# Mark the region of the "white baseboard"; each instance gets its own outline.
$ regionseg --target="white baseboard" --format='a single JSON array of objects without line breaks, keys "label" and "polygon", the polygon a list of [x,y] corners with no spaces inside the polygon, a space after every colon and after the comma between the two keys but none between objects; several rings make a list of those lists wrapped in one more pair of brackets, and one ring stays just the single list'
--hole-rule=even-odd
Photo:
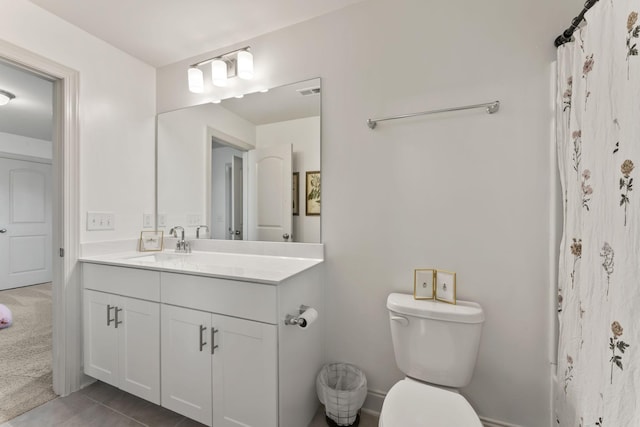
[{"label": "white baseboard", "polygon": [[374,415],[379,416],[386,393],[381,391],[373,390],[369,389],[367,395],[366,399],[363,405],[363,411],[367,412]]}]

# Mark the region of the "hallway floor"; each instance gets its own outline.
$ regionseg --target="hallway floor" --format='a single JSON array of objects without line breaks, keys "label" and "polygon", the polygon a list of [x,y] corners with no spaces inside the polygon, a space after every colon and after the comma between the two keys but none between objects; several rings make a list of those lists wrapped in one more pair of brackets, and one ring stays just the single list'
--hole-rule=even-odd
[{"label": "hallway floor", "polygon": [[[97,382],[64,398],[58,398],[21,415],[3,424],[0,427],[90,427],[94,426],[117,427],[199,427],[204,425],[178,414],[134,396],[101,382]],[[363,414],[359,427],[375,427],[379,424],[377,418],[368,414]],[[309,427],[325,427],[323,408],[320,408]]]}]

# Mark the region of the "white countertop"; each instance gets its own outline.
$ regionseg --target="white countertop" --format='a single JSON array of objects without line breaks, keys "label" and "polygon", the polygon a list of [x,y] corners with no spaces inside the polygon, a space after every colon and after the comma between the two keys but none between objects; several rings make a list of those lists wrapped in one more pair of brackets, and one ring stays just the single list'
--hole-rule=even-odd
[{"label": "white countertop", "polygon": [[221,252],[195,251],[187,254],[175,253],[172,249],[161,252],[123,252],[79,257],[82,262],[120,266],[213,277],[262,283],[275,285],[297,274],[323,262],[322,259],[249,254]]}]

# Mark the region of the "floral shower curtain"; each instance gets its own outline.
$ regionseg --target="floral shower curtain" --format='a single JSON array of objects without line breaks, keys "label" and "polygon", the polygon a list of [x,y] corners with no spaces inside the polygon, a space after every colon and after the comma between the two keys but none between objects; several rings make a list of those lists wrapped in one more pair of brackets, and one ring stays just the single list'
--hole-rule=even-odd
[{"label": "floral shower curtain", "polygon": [[557,143],[564,209],[564,227],[560,253],[558,306],[560,331],[557,377],[558,381],[555,393],[557,425],[563,427],[640,427],[640,190],[636,190],[635,179],[640,172],[640,58],[637,53],[640,43],[640,0],[600,0],[586,15],[586,24],[574,33],[574,41],[558,48]]}]

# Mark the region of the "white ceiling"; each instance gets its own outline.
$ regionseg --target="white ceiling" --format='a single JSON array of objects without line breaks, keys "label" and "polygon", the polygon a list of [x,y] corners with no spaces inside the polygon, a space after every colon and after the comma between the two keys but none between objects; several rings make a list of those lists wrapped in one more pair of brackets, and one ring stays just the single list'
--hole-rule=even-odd
[{"label": "white ceiling", "polygon": [[[216,50],[269,32],[325,14],[364,0],[134,0],[93,0],[81,1],[59,0],[30,0],[35,4],[95,36],[155,67],[159,67],[210,51]],[[0,89],[14,93],[17,97],[8,105],[0,108],[0,131],[45,140],[52,140],[52,83],[27,71],[0,62]],[[228,107],[257,124],[274,121],[274,115],[281,114],[291,117],[287,102],[283,99],[274,104],[283,107],[279,113],[272,109],[270,118],[255,105],[264,103],[257,99],[254,103],[230,101]],[[306,109],[302,116],[311,115]]]},{"label": "white ceiling", "polygon": [[35,4],[122,50],[155,67],[161,67],[206,52],[215,50],[331,12],[362,0],[134,0],[89,0],[81,1],[59,0],[30,0]]}]

